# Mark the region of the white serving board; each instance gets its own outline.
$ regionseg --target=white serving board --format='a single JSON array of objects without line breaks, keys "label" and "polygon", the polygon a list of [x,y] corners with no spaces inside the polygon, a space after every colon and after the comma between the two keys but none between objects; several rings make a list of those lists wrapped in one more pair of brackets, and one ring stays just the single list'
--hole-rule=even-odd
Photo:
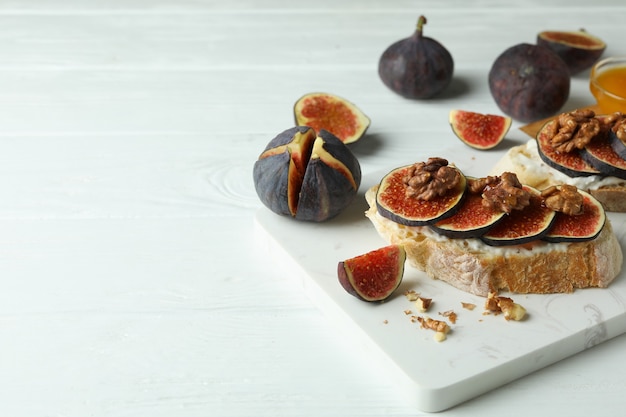
[{"label": "white serving board", "polygon": [[[365,303],[351,296],[338,284],[337,267],[339,261],[376,249],[386,244],[363,214],[367,207],[364,197],[365,190],[378,182],[385,172],[364,176],[357,202],[345,212],[328,222],[316,224],[298,222],[275,214],[266,209],[258,210],[256,217],[259,235],[270,254],[284,272],[300,279],[307,294],[352,343],[366,355],[367,365],[378,366],[387,371],[417,409],[429,412],[444,410],[626,332],[626,271],[622,271],[608,289],[584,289],[571,294],[543,295],[509,295],[528,310],[527,319],[521,322],[507,321],[502,316],[484,315],[484,298],[460,291],[443,282],[432,279],[407,264],[402,284],[392,297],[383,303]],[[436,342],[432,331],[423,329],[409,318],[413,315],[444,319],[438,313],[450,310],[459,316],[446,341]],[[413,290],[435,301],[428,313],[420,313],[404,294],[408,290]],[[621,244],[625,247],[626,215],[610,213],[610,218]],[[458,166],[469,175],[487,175],[472,164],[473,158]],[[462,303],[473,303],[477,307],[471,311],[462,307]]]}]

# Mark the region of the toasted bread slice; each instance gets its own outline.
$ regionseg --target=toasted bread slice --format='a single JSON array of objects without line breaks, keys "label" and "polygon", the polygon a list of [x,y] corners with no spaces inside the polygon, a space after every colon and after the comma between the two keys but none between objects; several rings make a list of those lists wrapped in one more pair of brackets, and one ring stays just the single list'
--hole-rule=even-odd
[{"label": "toasted bread slice", "polygon": [[598,287],[607,287],[621,271],[623,254],[608,219],[601,233],[594,240],[574,243],[548,243],[540,241],[527,245],[500,247],[489,246],[478,239],[450,239],[437,234],[428,227],[409,227],[394,222],[380,215],[376,207],[376,192],[378,185],[366,191],[366,199],[370,207],[365,213],[378,232],[387,242],[401,245],[405,248],[409,264],[436,279],[444,281],[461,290],[482,296],[503,290],[515,293],[570,293],[579,288]]},{"label": "toasted bread slice", "polygon": [[553,185],[567,184],[574,185],[591,194],[602,203],[606,211],[615,212],[626,212],[626,181],[615,177],[590,176],[582,177],[570,177],[547,165],[539,156],[535,139],[531,139],[527,144],[511,147],[491,170],[490,175],[499,175],[503,172],[512,172],[516,174],[520,182],[541,190]]}]

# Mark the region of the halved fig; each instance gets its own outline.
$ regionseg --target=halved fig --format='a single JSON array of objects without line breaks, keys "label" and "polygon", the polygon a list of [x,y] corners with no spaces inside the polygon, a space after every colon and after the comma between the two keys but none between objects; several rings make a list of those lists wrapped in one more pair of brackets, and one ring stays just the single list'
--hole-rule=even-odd
[{"label": "halved fig", "polygon": [[451,238],[477,238],[483,235],[505,217],[506,212],[483,205],[483,198],[480,193],[474,193],[468,191],[464,199],[459,208],[454,215],[439,221],[430,226],[434,230],[438,233]]},{"label": "halved fig", "polygon": [[406,255],[405,249],[399,245],[389,245],[343,261],[338,262],[338,279],[343,288],[350,294],[363,301],[381,301],[387,299],[399,286],[403,278]]},{"label": "halved fig", "polygon": [[256,191],[263,204],[276,213],[294,218],[298,220],[321,222],[338,215],[353,201],[361,182],[361,170],[358,160],[346,145],[333,135],[323,130],[316,133],[314,129],[305,126],[288,129],[281,133],[271,140],[254,164],[253,177]]},{"label": "halved fig", "polygon": [[313,92],[300,97],[296,102],[294,106],[295,121],[297,126],[308,126],[317,131],[325,130],[333,134],[346,144],[352,143],[363,137],[370,124],[370,119],[355,105],[349,101],[336,95],[320,92]]},{"label": "halved fig", "polygon": [[376,196],[376,203],[378,211],[381,215],[397,223],[409,226],[423,226],[432,224],[438,221],[451,216],[457,211],[466,193],[466,177],[456,168],[460,175],[460,182],[445,195],[431,200],[425,200],[406,196],[407,187],[404,180],[413,165],[407,165],[393,170],[383,177],[379,186]]},{"label": "halved fig", "polygon": [[615,151],[609,142],[605,137],[600,137],[593,140],[584,147],[580,152],[582,158],[590,165],[597,169],[601,174],[615,177],[623,179],[626,179],[626,160],[622,159]]},{"label": "halved fig", "polygon": [[576,74],[591,67],[601,56],[606,48],[606,44],[600,39],[587,33],[584,29],[577,31],[546,31],[540,32],[537,36],[537,44],[545,46],[553,50],[567,65],[572,75]]},{"label": "halved fig", "polygon": [[462,141],[469,146],[476,149],[483,150],[491,149],[498,145],[504,138],[510,128],[512,121],[510,117],[498,115],[486,114],[461,110],[452,110],[449,114],[449,122],[455,135]]},{"label": "halved fig", "polygon": [[580,152],[576,151],[566,153],[555,150],[550,143],[550,139],[547,133],[549,124],[557,122],[554,119],[545,124],[537,133],[536,138],[538,149],[538,153],[541,159],[549,166],[571,177],[580,177],[594,175],[599,175],[600,171],[592,166],[582,158]]},{"label": "halved fig", "polygon": [[524,188],[531,193],[530,204],[521,210],[514,210],[494,227],[484,234],[481,238],[487,245],[497,246],[520,245],[543,238],[549,231],[556,217],[556,212],[553,210],[544,206],[540,191],[532,187],[524,185]]},{"label": "halved fig", "polygon": [[569,215],[562,212],[557,212],[554,222],[549,231],[542,239],[549,242],[582,242],[592,240],[596,238],[602,230],[606,221],[606,216],[605,211],[601,203],[590,194],[581,190],[577,190],[583,197],[583,209],[582,214],[574,215]]}]

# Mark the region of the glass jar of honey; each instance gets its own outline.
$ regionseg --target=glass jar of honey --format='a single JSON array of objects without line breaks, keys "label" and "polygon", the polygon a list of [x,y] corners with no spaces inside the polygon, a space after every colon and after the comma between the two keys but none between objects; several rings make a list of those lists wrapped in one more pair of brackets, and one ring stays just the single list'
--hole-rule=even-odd
[{"label": "glass jar of honey", "polygon": [[590,89],[598,104],[603,113],[621,112],[626,114],[626,57],[611,57],[602,60],[596,63],[591,70],[590,75]]}]

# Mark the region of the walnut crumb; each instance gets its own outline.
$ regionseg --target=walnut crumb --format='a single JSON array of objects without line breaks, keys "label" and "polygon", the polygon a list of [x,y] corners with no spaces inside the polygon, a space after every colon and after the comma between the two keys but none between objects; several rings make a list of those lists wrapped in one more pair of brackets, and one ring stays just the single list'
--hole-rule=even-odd
[{"label": "walnut crumb", "polygon": [[440,342],[444,341],[447,337],[447,333],[445,332],[435,332],[435,334],[433,337],[435,341]]},{"label": "walnut crumb", "polygon": [[416,163],[409,167],[404,178],[404,183],[406,186],[406,196],[410,198],[414,198],[427,201],[443,196],[456,187],[461,182],[461,175],[458,170],[448,165],[448,160],[441,158],[430,158],[425,162]]},{"label": "walnut crumb", "polygon": [[437,320],[427,317],[419,317],[417,318],[420,323],[422,328],[429,329],[437,331],[448,332],[450,328],[449,328],[448,324],[443,321]]},{"label": "walnut crumb", "polygon": [[417,300],[419,297],[421,295],[413,290],[409,290],[404,293],[404,294],[407,299],[412,302]]},{"label": "walnut crumb", "polygon": [[610,127],[617,137],[619,139],[623,142],[626,142],[626,116],[619,112],[614,113],[614,114],[607,117],[608,120],[611,125]]},{"label": "walnut crumb", "polygon": [[411,315],[412,313],[412,311],[410,310],[404,310],[404,314],[407,315]]},{"label": "walnut crumb", "polygon": [[486,315],[492,313],[497,314],[504,313],[504,318],[507,320],[521,321],[526,315],[526,311],[524,307],[516,303],[509,297],[498,296],[497,294],[493,292],[489,294],[485,304]]},{"label": "walnut crumb", "polygon": [[428,310],[432,303],[432,299],[430,298],[418,297],[415,303],[416,306],[420,312],[425,312]]},{"label": "walnut crumb", "polygon": [[457,315],[453,310],[447,310],[449,311],[440,312],[439,314],[444,317],[448,319],[451,322],[449,323],[455,324],[458,316]]},{"label": "walnut crumb", "polygon": [[471,311],[475,309],[476,305],[477,304],[465,302],[461,302],[461,304],[463,308]]}]

